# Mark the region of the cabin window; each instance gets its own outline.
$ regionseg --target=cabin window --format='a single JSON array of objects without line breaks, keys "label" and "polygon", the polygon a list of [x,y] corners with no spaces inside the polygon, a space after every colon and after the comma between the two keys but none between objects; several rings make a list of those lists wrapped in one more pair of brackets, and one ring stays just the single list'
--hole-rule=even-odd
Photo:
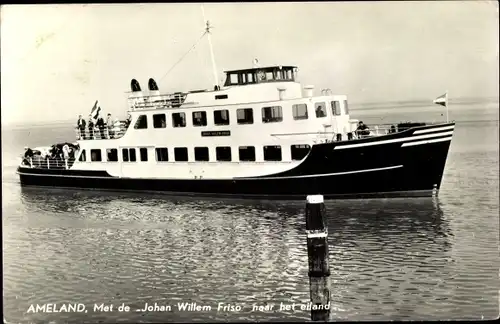
[{"label": "cabin window", "polygon": [[95,162],[99,162],[103,160],[102,159],[101,150],[99,149],[93,149],[89,152],[91,152],[91,161]]},{"label": "cabin window", "polygon": [[147,116],[145,115],[140,115],[137,120],[134,127],[136,129],[147,129]]},{"label": "cabin window", "polygon": [[327,117],[326,104],[323,102],[317,102],[319,103],[315,103],[315,113],[317,118]]},{"label": "cabin window", "polygon": [[310,145],[304,144],[306,145],[291,145],[291,159],[294,160],[301,160],[307,155],[310,150]]},{"label": "cabin window", "polygon": [[110,162],[117,162],[118,160],[118,153],[117,149],[107,149],[106,151],[107,157],[107,161]]},{"label": "cabin window", "polygon": [[129,160],[129,153],[128,149],[122,149],[122,156],[123,162],[128,162]]},{"label": "cabin window", "polygon": [[331,101],[332,114],[335,116],[341,115],[340,102],[338,101]]},{"label": "cabin window", "polygon": [[207,126],[207,116],[205,111],[197,111],[192,113],[193,121],[193,125],[196,126]]},{"label": "cabin window", "polygon": [[292,106],[294,120],[307,119],[308,117],[307,104],[303,104],[296,104]]},{"label": "cabin window", "polygon": [[174,149],[174,153],[175,161],[181,161],[183,162],[188,161],[188,149],[185,147],[177,147],[175,148]]},{"label": "cabin window", "polygon": [[239,147],[239,160],[242,161],[255,161],[255,147],[251,146],[241,146],[243,147]]},{"label": "cabin window", "polygon": [[156,148],[156,160],[159,162],[168,162],[169,158],[168,157],[168,148]]},{"label": "cabin window", "polygon": [[195,147],[194,149],[195,157],[195,161],[209,161],[209,151],[208,147]]},{"label": "cabin window", "polygon": [[82,151],[82,152],[79,158],[79,161],[82,162],[86,162],[86,153],[85,149],[83,150]]},{"label": "cabin window", "polygon": [[262,110],[262,121],[265,123],[277,122],[281,122],[283,119],[282,111],[282,107],[280,106],[273,106],[271,107],[263,107]]},{"label": "cabin window", "polygon": [[347,100],[345,100],[343,101],[344,105],[345,114],[348,115],[349,113],[348,104]]},{"label": "cabin window", "polygon": [[244,108],[242,109],[237,109],[237,123],[240,124],[253,124],[253,109],[251,108]]},{"label": "cabin window", "polygon": [[186,119],[185,114],[184,112],[181,112],[177,113],[172,113],[172,121],[173,127],[186,127]]},{"label": "cabin window", "polygon": [[216,160],[219,161],[229,161],[229,163],[232,159],[231,154],[231,147],[216,147]]},{"label": "cabin window", "polygon": [[247,78],[247,82],[249,83],[253,83],[255,82],[254,75],[253,73],[248,73],[246,74]]},{"label": "cabin window", "polygon": [[166,115],[164,114],[156,114],[154,115],[153,116],[153,124],[154,128],[166,128]]},{"label": "cabin window", "polygon": [[217,125],[229,125],[229,111],[227,110],[215,110],[214,113],[214,124]]},{"label": "cabin window", "polygon": [[272,145],[274,146],[264,146],[264,160],[267,161],[281,161],[282,159],[282,155],[281,146],[276,146]]},{"label": "cabin window", "polygon": [[140,157],[141,161],[148,161],[148,149],[146,148],[141,148],[139,149],[140,151]]},{"label": "cabin window", "polygon": [[231,74],[229,75],[230,79],[230,83],[233,85],[237,85],[238,83],[238,75],[236,74]]},{"label": "cabin window", "polygon": [[136,152],[135,148],[129,148],[131,149],[124,148],[126,149],[122,149],[122,156],[123,162],[136,162]]},{"label": "cabin window", "polygon": [[228,97],[228,95],[226,94],[222,95],[216,95],[215,98],[217,100],[223,99],[227,99]]}]

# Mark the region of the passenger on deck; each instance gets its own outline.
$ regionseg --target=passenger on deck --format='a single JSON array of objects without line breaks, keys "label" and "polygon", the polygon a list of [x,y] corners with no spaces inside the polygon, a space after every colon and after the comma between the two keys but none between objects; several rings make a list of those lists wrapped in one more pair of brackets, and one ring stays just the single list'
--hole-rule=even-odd
[{"label": "passenger on deck", "polygon": [[391,125],[391,127],[389,131],[389,133],[396,133],[396,129],[394,125]]},{"label": "passenger on deck", "polygon": [[23,148],[25,149],[24,157],[23,162],[27,163],[28,165],[32,167],[33,166],[32,162],[32,158],[34,154],[32,150],[28,147]]},{"label": "passenger on deck", "polygon": [[66,143],[62,148],[62,152],[64,160],[65,168],[68,169],[69,150],[69,147]]},{"label": "passenger on deck", "polygon": [[113,132],[114,124],[114,120],[113,122],[111,113],[108,113],[107,115],[106,124],[105,124],[107,129],[108,135],[108,139],[110,139],[114,137],[114,130]]},{"label": "passenger on deck", "polygon": [[130,124],[131,124],[132,116],[129,114],[126,121],[125,122],[125,127],[127,130]]},{"label": "passenger on deck", "polygon": [[85,139],[85,133],[86,123],[84,119],[83,120],[82,115],[79,115],[79,118],[77,122],[77,127],[79,131],[79,139]]},{"label": "passenger on deck", "polygon": [[360,121],[356,130],[356,133],[358,137],[359,138],[368,136],[370,133],[369,127],[365,125],[362,121]]},{"label": "passenger on deck", "polygon": [[97,119],[96,125],[100,131],[101,139],[105,139],[105,125],[104,120],[100,114],[99,112]]},{"label": "passenger on deck", "polygon": [[91,114],[89,114],[88,126],[89,134],[89,139],[94,139],[94,123],[93,118]]}]

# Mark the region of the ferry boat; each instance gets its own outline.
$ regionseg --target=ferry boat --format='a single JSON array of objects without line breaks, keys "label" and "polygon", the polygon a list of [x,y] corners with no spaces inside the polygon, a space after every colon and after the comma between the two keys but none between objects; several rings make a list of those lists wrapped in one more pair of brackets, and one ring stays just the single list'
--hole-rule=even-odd
[{"label": "ferry boat", "polygon": [[225,71],[225,82],[210,89],[161,94],[155,80],[149,79],[148,90],[143,90],[137,80],[131,80],[131,90],[128,94],[129,121],[113,128],[109,125],[93,132],[77,130],[77,138],[62,157],[61,145],[52,147],[52,155],[40,153],[43,149],[31,149],[17,169],[22,186],[37,186],[162,192],[175,195],[261,199],[302,199],[311,194],[321,194],[326,198],[424,197],[438,195],[455,125],[452,121],[434,124],[422,123],[403,123],[391,125],[369,125],[369,130],[358,131],[359,121],[350,118],[347,95],[335,95],[328,89],[314,95],[314,86],[303,86],[298,80],[297,67],[289,65],[255,66],[250,68]]}]

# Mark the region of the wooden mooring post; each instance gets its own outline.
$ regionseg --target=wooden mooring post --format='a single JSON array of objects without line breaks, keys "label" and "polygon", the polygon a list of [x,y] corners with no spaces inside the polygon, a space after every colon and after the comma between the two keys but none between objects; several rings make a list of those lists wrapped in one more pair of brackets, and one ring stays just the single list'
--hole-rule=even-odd
[{"label": "wooden mooring post", "polygon": [[328,231],[326,223],[324,200],[323,195],[312,195],[307,196],[306,209],[306,223],[307,243],[309,270],[311,310],[311,321],[328,321],[330,314],[330,292],[329,279],[330,273],[329,266]]}]

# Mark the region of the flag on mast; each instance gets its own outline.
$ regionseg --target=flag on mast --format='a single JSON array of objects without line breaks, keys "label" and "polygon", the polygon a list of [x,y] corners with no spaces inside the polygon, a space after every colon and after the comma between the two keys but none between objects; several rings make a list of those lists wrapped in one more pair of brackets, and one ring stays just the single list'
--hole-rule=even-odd
[{"label": "flag on mast", "polygon": [[445,94],[442,95],[436,98],[433,102],[433,103],[438,104],[445,107],[446,109],[446,121],[449,122],[448,109],[448,91],[446,91]]},{"label": "flag on mast", "polygon": [[446,93],[440,96],[433,101],[436,104],[438,104],[442,106],[447,107],[448,103],[447,105],[448,98],[447,97],[447,91]]},{"label": "flag on mast", "polygon": [[101,109],[99,105],[98,107],[98,101],[97,99],[91,111],[91,114],[92,118],[96,119]]}]

